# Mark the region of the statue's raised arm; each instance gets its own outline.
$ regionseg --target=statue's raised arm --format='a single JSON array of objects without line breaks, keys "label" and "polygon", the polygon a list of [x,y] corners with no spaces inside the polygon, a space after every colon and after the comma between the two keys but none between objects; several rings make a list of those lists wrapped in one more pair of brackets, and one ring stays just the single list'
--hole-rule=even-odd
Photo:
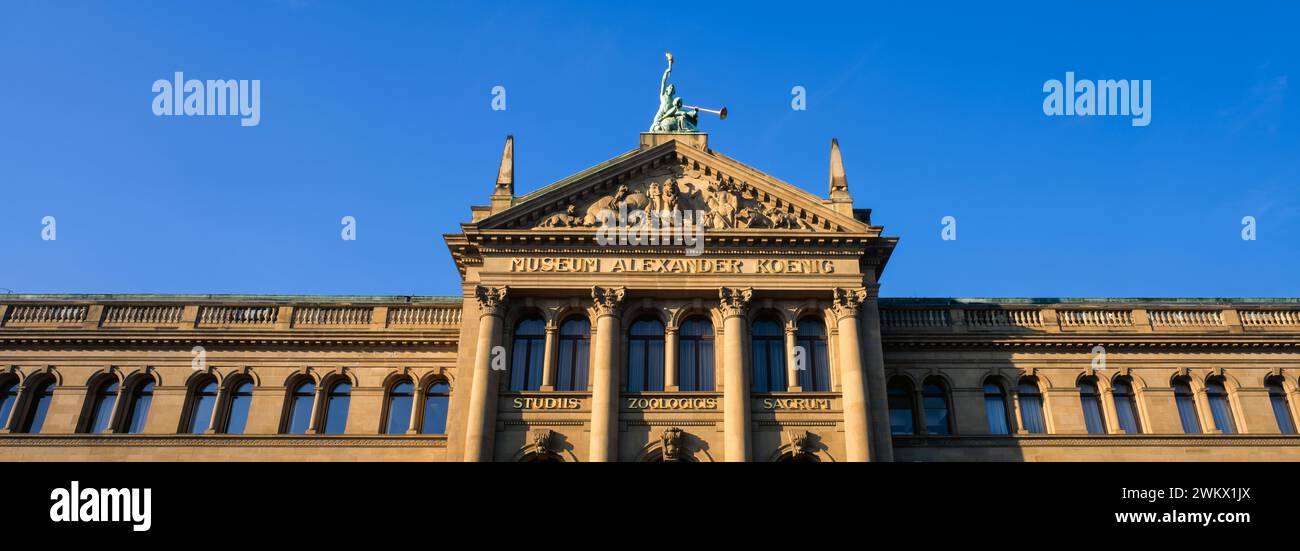
[{"label": "statue's raised arm", "polygon": [[665,53],[668,61],[668,66],[662,76],[660,94],[661,100],[666,95],[671,95],[672,92],[669,89],[668,79],[671,73],[673,60],[671,53]]}]

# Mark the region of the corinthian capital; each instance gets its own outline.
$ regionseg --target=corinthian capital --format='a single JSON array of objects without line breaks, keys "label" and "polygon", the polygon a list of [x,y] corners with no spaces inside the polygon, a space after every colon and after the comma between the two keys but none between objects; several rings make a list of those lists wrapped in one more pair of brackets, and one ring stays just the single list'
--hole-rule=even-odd
[{"label": "corinthian capital", "polygon": [[493,287],[487,286],[476,286],[475,291],[475,295],[482,315],[503,315],[506,304],[508,291],[508,286]]},{"label": "corinthian capital", "polygon": [[743,317],[753,294],[752,288],[721,287],[720,290],[720,310],[724,319],[735,316],[739,316]]},{"label": "corinthian capital", "polygon": [[835,288],[832,309],[837,320],[846,317],[854,317],[858,316],[860,306],[868,297],[868,291],[864,288]]},{"label": "corinthian capital", "polygon": [[592,288],[593,306],[596,316],[616,315],[618,310],[624,299],[626,292],[624,287],[603,287],[595,286]]}]

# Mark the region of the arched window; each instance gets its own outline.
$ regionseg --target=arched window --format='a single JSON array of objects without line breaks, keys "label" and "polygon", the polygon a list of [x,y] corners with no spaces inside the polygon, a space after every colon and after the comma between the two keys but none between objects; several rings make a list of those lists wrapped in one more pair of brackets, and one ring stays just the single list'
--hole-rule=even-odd
[{"label": "arched window", "polygon": [[941,435],[950,434],[951,430],[950,412],[946,388],[942,380],[937,378],[930,378],[925,381],[922,388],[922,393],[925,427],[928,434]]},{"label": "arched window", "polygon": [[[1275,377],[1266,381],[1266,385],[1275,417],[1281,434],[1296,434],[1296,427],[1290,409],[1286,394],[1283,386],[1281,380]],[[3,408],[0,408],[0,420],[3,420]]]},{"label": "arched window", "polygon": [[104,376],[93,388],[91,401],[87,420],[84,426],[87,433],[101,433],[106,431],[109,427],[113,412],[116,406],[119,392],[119,385],[117,379],[111,376]]},{"label": "arched window", "polygon": [[541,386],[544,357],[545,335],[545,323],[541,317],[533,316],[522,319],[516,324],[513,337],[510,391],[528,391],[539,390]]},{"label": "arched window", "polygon": [[692,317],[682,323],[679,331],[678,354],[678,388],[683,391],[715,391],[715,371],[714,334],[711,321],[704,317]]},{"label": "arched window", "polygon": [[1142,432],[1137,408],[1135,395],[1133,391],[1131,381],[1126,378],[1118,378],[1113,383],[1112,391],[1119,428],[1128,434],[1138,434]]},{"label": "arched window", "polygon": [[[243,434],[245,431],[252,399],[253,384],[252,380],[246,377],[229,382],[229,390],[227,395],[224,427],[219,426],[217,431],[229,434]],[[310,403],[307,410],[310,411]]]},{"label": "arched window", "polygon": [[446,382],[436,382],[429,385],[425,396],[424,413],[421,434],[445,434],[448,413],[449,395],[450,388]]},{"label": "arched window", "polygon": [[829,391],[831,387],[826,334],[824,323],[819,318],[806,317],[797,322],[796,345],[804,350],[804,369],[798,371],[799,386],[805,391]]},{"label": "arched window", "polygon": [[141,376],[138,381],[130,389],[128,393],[127,409],[123,411],[125,423],[123,432],[130,434],[137,434],[142,433],[146,423],[153,396],[154,386],[154,381],[146,376]]},{"label": "arched window", "polygon": [[213,413],[217,402],[217,383],[215,379],[208,378],[193,386],[189,415],[188,429],[191,434],[199,434],[206,433],[212,420]]},{"label": "arched window", "polygon": [[627,388],[629,392],[664,391],[664,325],[656,318],[642,318],[631,325],[629,330],[628,349],[628,375]]},{"label": "arched window", "polygon": [[775,317],[765,316],[755,320],[751,328],[751,337],[753,372],[752,391],[757,392],[782,392],[788,390],[785,361],[784,333],[781,325]]},{"label": "arched window", "polygon": [[289,434],[306,434],[310,427],[311,415],[315,398],[315,383],[310,380],[304,380],[295,386],[290,397],[289,423],[286,428]]},{"label": "arched window", "polygon": [[12,377],[0,379],[0,429],[6,428],[18,396],[18,384],[16,379]]},{"label": "arched window", "polygon": [[583,316],[567,318],[561,325],[559,332],[556,390],[563,391],[586,391],[588,386],[590,347],[590,322]]},{"label": "arched window", "polygon": [[1222,377],[1212,377],[1206,381],[1206,391],[1215,427],[1224,434],[1236,434],[1236,429],[1227,392]]},{"label": "arched window", "polygon": [[54,384],[54,378],[48,377],[28,385],[30,396],[26,398],[23,414],[18,423],[18,433],[40,433],[42,429],[53,396]]},{"label": "arched window", "polygon": [[995,381],[989,380],[983,385],[985,407],[989,433],[999,435],[1005,435],[1010,433],[1010,427],[1006,397],[1002,386]]},{"label": "arched window", "polygon": [[1185,377],[1180,377],[1173,380],[1172,385],[1182,427],[1185,434],[1201,434],[1202,430],[1193,393],[1191,389],[1189,380]]},{"label": "arched window", "polygon": [[406,434],[411,421],[411,410],[414,404],[414,385],[408,380],[402,380],[391,386],[389,392],[387,414],[386,434]]},{"label": "arched window", "polygon": [[1084,378],[1079,381],[1078,387],[1086,429],[1089,434],[1105,434],[1106,432],[1099,394],[1096,383],[1092,378]]},{"label": "arched window", "polygon": [[323,409],[324,417],[322,424],[324,428],[323,434],[344,434],[346,427],[350,403],[351,384],[345,380],[340,380],[332,385],[326,395],[326,402]]},{"label": "arched window", "polygon": [[912,386],[904,377],[895,377],[889,381],[887,386],[889,413],[892,435],[910,435],[915,433],[915,413]]},{"label": "arched window", "polygon": [[1045,434],[1047,430],[1044,413],[1044,404],[1042,394],[1037,381],[1033,378],[1027,377],[1021,379],[1017,389],[1019,409],[1024,430],[1031,434]]}]

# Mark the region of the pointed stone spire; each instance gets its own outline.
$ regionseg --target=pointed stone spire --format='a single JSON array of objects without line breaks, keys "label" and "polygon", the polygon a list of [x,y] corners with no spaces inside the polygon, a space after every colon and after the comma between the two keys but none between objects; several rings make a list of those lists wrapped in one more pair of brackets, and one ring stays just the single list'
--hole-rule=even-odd
[{"label": "pointed stone spire", "polygon": [[848,190],[846,173],[844,167],[838,140],[833,138],[831,144],[829,180],[829,202],[836,211],[849,216],[853,216],[852,198]]},{"label": "pointed stone spire", "polygon": [[502,155],[496,184],[491,199],[492,213],[498,212],[512,205],[514,197],[514,169],[513,146],[513,136],[508,134]]}]

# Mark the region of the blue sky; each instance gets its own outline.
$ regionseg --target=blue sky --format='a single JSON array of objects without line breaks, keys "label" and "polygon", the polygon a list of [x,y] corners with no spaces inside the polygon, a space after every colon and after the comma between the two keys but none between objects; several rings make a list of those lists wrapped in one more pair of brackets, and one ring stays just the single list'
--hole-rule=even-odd
[{"label": "blue sky", "polygon": [[[22,293],[204,293],[459,294],[459,278],[441,237],[469,218],[469,205],[487,203],[505,134],[515,134],[517,190],[521,195],[633,148],[654,113],[665,50],[675,54],[674,81],[687,104],[729,107],[729,120],[704,119],[712,148],[818,195],[826,195],[829,140],[839,137],[855,202],[901,241],[884,275],[883,296],[1195,297],[1300,295],[1300,34],[1300,8],[1285,2],[1179,4],[1178,9],[1111,2],[904,6],[783,2],[766,4],[479,2],[335,2],[300,0],[229,2],[2,2],[0,12],[0,287]],[[1071,71],[1079,78],[1152,80],[1152,123],[1134,128],[1127,117],[1050,117],[1043,115],[1043,83]],[[233,117],[156,117],[151,84],[178,71],[197,79],[260,79],[261,123],[245,128]],[[340,240],[340,218],[357,218],[357,241]],[[957,241],[941,240],[942,217],[957,217]],[[791,110],[791,87],[808,90],[807,111]],[[505,86],[507,110],[491,110],[491,88]],[[1242,216],[1256,217],[1257,240],[1241,239]],[[44,216],[56,217],[57,240],[41,240]]]}]

